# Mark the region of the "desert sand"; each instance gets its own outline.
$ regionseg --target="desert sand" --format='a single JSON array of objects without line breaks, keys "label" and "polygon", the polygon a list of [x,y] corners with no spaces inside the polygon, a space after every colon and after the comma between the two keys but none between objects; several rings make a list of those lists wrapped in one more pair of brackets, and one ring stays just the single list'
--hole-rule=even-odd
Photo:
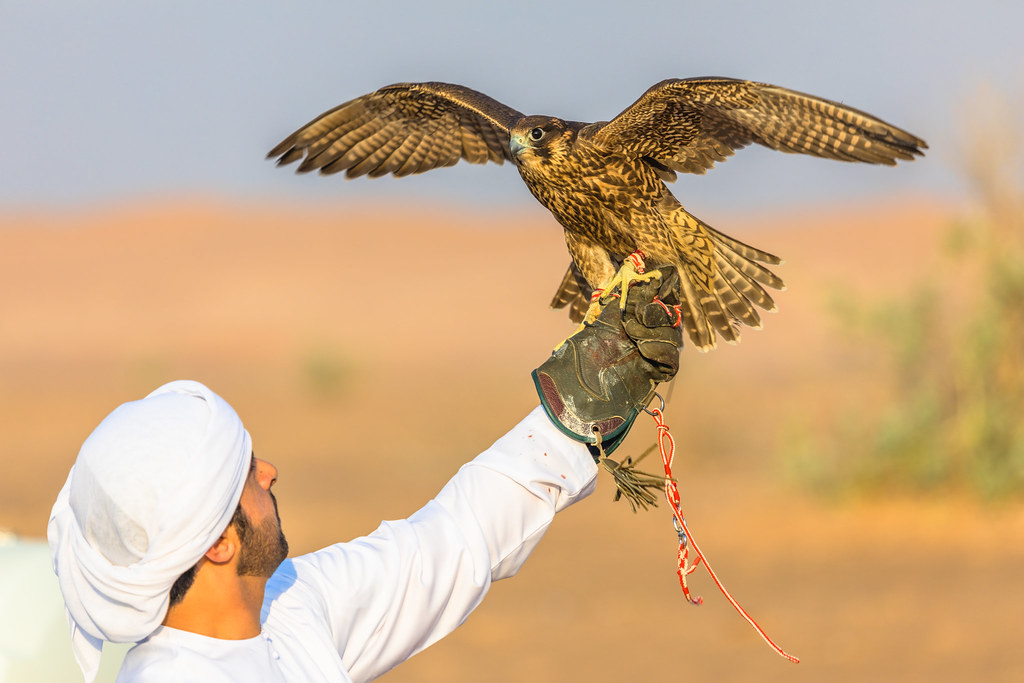
[{"label": "desert sand", "polygon": [[[235,406],[253,436],[257,454],[279,466],[281,518],[295,554],[367,533],[383,519],[403,518],[432,496],[461,464],[487,446],[537,403],[528,374],[572,328],[564,314],[546,306],[568,262],[559,227],[539,207],[492,214],[447,206],[378,207],[350,202],[309,206],[165,199],[89,209],[0,211],[0,526],[27,537],[44,536],[48,511],[82,441],[109,410],[175,378],[201,379]],[[957,277],[942,252],[942,236],[954,210],[924,199],[894,199],[865,206],[827,205],[703,217],[726,232],[786,258],[778,271],[789,285],[760,331],[746,330],[741,343],[701,355],[687,348],[665,415],[678,444],[675,468],[690,528],[728,588],[781,645],[804,660],[796,666],[777,658],[721,597],[701,569],[689,581],[706,602],[698,609],[683,602],[675,574],[675,536],[666,506],[637,515],[612,499],[613,486],[604,474],[594,497],[562,514],[519,576],[500,583],[460,630],[384,677],[386,681],[762,680],[817,681],[1024,681],[1024,508],[1017,504],[990,506],[948,496],[831,502],[817,498],[784,477],[785,440],[797,429],[813,429],[860,403],[882,403],[888,392],[886,369],[874,350],[849,337],[827,306],[837,287],[869,298],[904,293],[923,277]],[[636,455],[654,441],[654,426],[644,417],[622,448]]]}]

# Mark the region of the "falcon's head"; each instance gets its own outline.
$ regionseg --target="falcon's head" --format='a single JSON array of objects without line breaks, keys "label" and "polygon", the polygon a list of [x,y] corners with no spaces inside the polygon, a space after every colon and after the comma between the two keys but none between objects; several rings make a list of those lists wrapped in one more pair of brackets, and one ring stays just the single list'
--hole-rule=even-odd
[{"label": "falcon's head", "polygon": [[529,116],[519,120],[510,131],[510,148],[513,159],[517,165],[551,162],[557,158],[566,156],[575,133],[565,122],[558,118],[543,116]]}]

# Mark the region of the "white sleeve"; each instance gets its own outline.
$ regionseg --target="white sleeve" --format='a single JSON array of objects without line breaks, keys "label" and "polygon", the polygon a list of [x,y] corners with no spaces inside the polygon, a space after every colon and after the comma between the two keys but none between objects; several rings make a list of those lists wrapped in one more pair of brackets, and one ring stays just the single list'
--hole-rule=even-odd
[{"label": "white sleeve", "polygon": [[317,595],[342,659],[354,682],[374,679],[459,626],[484,597],[492,580],[514,576],[547,529],[556,512],[592,493],[598,469],[584,445],[559,433],[539,406],[511,431],[459,471],[433,500],[405,521],[383,523],[372,535],[294,559],[299,575],[313,578],[312,592]]}]

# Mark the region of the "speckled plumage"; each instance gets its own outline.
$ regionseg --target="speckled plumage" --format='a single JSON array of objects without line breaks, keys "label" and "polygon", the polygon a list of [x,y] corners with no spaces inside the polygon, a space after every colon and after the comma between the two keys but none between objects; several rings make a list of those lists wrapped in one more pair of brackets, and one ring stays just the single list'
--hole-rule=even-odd
[{"label": "speckled plumage", "polygon": [[703,350],[715,347],[716,335],[731,343],[739,339],[739,324],[760,327],[758,309],[775,310],[766,288],[782,289],[784,283],[765,266],[782,263],[777,257],[721,234],[684,210],[666,186],[679,172],[702,173],[751,142],[781,151],[842,160],[893,165],[899,160],[912,160],[927,147],[923,140],[865,113],[840,104],[767,84],[723,78],[669,79],[655,85],[611,121],[587,124],[543,116],[526,116],[473,89],[446,83],[395,84],[355,99],[326,112],[282,141],[268,154],[284,165],[301,159],[298,171],[345,172],[347,177],[413,174],[465,160],[474,163],[513,161],[529,190],[562,224],[572,261],[551,304],[556,307],[569,306],[571,318],[581,320],[592,290],[614,274],[622,260],[637,249],[644,251],[649,268],[671,263],[681,269],[685,327],[693,344]]}]

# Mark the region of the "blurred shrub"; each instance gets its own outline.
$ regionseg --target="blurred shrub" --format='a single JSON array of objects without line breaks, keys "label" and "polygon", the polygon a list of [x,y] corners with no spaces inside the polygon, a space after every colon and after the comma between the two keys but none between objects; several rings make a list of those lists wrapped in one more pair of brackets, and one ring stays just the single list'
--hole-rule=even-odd
[{"label": "blurred shrub", "polygon": [[949,245],[961,272],[976,275],[977,289],[966,293],[965,305],[951,305],[966,285],[960,280],[922,284],[906,298],[872,306],[858,303],[848,296],[839,298],[836,305],[842,317],[869,342],[882,349],[892,370],[894,400],[879,411],[852,410],[822,438],[796,434],[788,461],[793,473],[819,491],[835,493],[901,491],[965,490],[987,499],[1024,496],[1024,188],[1020,142],[1005,125],[974,125],[984,136],[964,149],[964,167],[978,201],[973,216],[951,227]]},{"label": "blurred shrub", "polygon": [[308,348],[301,360],[301,374],[304,387],[313,397],[323,400],[332,400],[341,397],[350,384],[353,368],[352,364],[333,344],[319,343]]}]

